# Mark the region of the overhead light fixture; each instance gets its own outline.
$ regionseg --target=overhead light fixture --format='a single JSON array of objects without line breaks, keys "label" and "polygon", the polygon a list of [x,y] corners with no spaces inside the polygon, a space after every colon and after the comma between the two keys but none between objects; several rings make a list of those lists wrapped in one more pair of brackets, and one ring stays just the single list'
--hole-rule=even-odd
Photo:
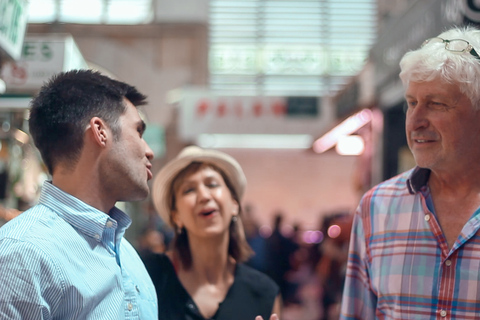
[{"label": "overhead light fixture", "polygon": [[6,85],[5,81],[0,78],[0,94],[1,94],[5,93],[6,89]]},{"label": "overhead light fixture", "polygon": [[312,146],[313,151],[317,153],[322,153],[328,150],[336,145],[341,137],[347,136],[355,132],[362,127],[372,120],[372,111],[369,109],[363,109],[363,110],[351,116],[345,120],[321,137],[314,142]]},{"label": "overhead light fixture", "polygon": [[357,135],[348,135],[350,136],[346,136],[340,137],[336,145],[336,150],[339,155],[358,155],[362,154],[365,149],[365,145],[364,140],[361,136]]},{"label": "overhead light fixture", "polygon": [[200,134],[197,139],[197,143],[200,147],[207,148],[244,148],[267,149],[309,149],[313,140],[311,136],[306,134]]}]

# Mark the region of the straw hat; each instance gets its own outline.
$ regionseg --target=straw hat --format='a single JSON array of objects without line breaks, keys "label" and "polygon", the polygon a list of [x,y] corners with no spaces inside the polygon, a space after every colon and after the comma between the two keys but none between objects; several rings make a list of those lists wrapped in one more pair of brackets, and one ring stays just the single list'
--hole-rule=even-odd
[{"label": "straw hat", "polygon": [[220,169],[226,175],[240,200],[243,196],[246,184],[246,178],[242,169],[238,162],[228,154],[215,150],[205,149],[195,146],[187,146],[178,155],[164,166],[157,174],[154,180],[152,190],[152,197],[154,205],[158,213],[162,217],[163,221],[171,226],[170,217],[170,209],[169,204],[171,196],[171,186],[172,182],[178,174],[192,162],[201,162],[211,164]]}]

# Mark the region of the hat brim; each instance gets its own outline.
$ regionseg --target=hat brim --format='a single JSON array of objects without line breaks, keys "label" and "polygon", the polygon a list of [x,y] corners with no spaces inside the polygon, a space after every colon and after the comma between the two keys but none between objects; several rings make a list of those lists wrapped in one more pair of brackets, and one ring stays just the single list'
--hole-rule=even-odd
[{"label": "hat brim", "polygon": [[173,181],[181,171],[193,162],[199,162],[212,164],[223,172],[229,180],[239,199],[243,197],[246,184],[246,178],[242,169],[238,162],[228,154],[215,150],[202,149],[195,146],[190,146],[182,150],[177,157],[168,162],[158,173],[154,180],[152,188],[152,195],[153,203],[157,212],[166,224],[172,227],[170,216],[171,210],[169,206],[171,194],[171,186]]}]

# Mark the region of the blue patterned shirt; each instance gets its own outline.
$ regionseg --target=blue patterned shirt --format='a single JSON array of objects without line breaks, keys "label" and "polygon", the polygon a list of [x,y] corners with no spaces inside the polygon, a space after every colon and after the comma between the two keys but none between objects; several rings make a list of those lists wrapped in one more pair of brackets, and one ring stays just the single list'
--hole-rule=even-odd
[{"label": "blue patterned shirt", "polygon": [[131,221],[127,214],[114,207],[108,215],[92,207],[55,187],[49,182],[45,182],[39,200],[39,204],[26,211],[0,228],[0,319],[92,319],[156,319],[158,315],[156,293],[152,282],[136,251],[123,236]]}]

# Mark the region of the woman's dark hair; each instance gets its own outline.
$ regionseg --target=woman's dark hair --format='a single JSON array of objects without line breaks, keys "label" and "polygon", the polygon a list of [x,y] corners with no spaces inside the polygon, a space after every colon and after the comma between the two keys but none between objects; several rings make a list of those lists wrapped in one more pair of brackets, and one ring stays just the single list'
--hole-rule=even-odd
[{"label": "woman's dark hair", "polygon": [[117,120],[126,110],[125,99],[129,100],[134,106],[145,105],[146,96],[138,92],[136,88],[125,83],[112,79],[92,70],[73,70],[55,75],[50,81],[41,88],[39,93],[32,101],[30,107],[29,130],[36,146],[39,150],[50,174],[60,161],[69,161],[75,165],[83,147],[84,132],[91,118],[96,116],[104,120],[112,131],[115,139],[120,139],[121,130]]},{"label": "woman's dark hair", "polygon": [[[253,251],[247,242],[246,239],[241,218],[242,210],[240,200],[234,189],[232,184],[224,172],[214,165],[209,163],[199,162],[192,162],[182,170],[178,174],[172,182],[170,186],[170,211],[176,210],[176,203],[175,194],[183,180],[188,176],[206,167],[211,168],[216,171],[221,175],[233,198],[239,205],[238,217],[236,222],[232,220],[229,227],[229,239],[228,254],[238,262],[245,262],[253,255]],[[192,259],[188,239],[188,233],[185,228],[179,230],[175,230],[175,236],[172,242],[172,247],[174,251],[178,256],[182,264],[183,268],[187,270],[191,268],[192,264]],[[170,214],[170,224],[175,225]]]}]

